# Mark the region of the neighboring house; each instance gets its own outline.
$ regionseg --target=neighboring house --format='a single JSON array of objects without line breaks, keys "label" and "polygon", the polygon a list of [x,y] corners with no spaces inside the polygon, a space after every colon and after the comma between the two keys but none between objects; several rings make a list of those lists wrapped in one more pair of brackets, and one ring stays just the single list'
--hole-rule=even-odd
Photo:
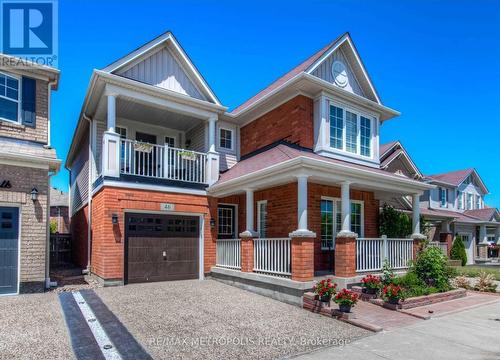
[{"label": "neighboring house", "polygon": [[51,187],[50,190],[50,222],[56,224],[55,229],[56,233],[63,234],[70,234],[69,204],[69,194],[55,188]]},{"label": "neighboring house", "polygon": [[[346,282],[352,281],[360,271],[378,271],[381,267],[381,252],[370,244],[383,244],[382,240],[362,239],[379,237],[378,226],[380,199],[408,196],[414,212],[413,232],[415,239],[421,239],[419,224],[419,195],[435,187],[417,177],[394,174],[381,166],[379,140],[382,124],[400,114],[382,103],[349,35],[344,34],[231,112],[221,103],[172,34],[168,32],[102,69],[93,72],[66,163],[70,173],[70,207],[74,246],[79,250],[78,262],[107,284],[198,278],[210,273],[237,279],[250,273],[255,282],[266,281],[261,273],[286,277],[302,282],[312,281],[314,274],[329,273]],[[391,257],[401,262],[397,267],[404,267],[413,253],[412,239],[392,241]]]},{"label": "neighboring house", "polygon": [[[422,179],[431,184],[435,185],[435,188],[425,191],[421,198],[421,213],[428,224],[430,240],[446,242],[449,251],[453,240],[457,236],[461,236],[465,243],[469,264],[473,264],[476,258],[486,258],[486,244],[500,242],[500,218],[498,210],[485,206],[484,197],[489,193],[484,183],[475,169],[469,169],[428,176],[423,176],[399,141],[381,145],[381,162],[383,167],[392,172],[407,177]],[[411,207],[407,198],[385,199],[385,202],[399,209],[411,211]]]},{"label": "neighboring house", "polygon": [[[59,70],[23,61],[18,67],[12,68],[3,67],[0,71],[0,254],[0,294],[12,294],[45,290],[45,285],[49,284],[48,228],[49,200],[48,196],[50,177],[59,170],[60,162],[57,158],[55,150],[50,147],[50,103],[51,91],[57,89],[59,77]],[[14,62],[12,57],[0,54],[1,63]]]}]

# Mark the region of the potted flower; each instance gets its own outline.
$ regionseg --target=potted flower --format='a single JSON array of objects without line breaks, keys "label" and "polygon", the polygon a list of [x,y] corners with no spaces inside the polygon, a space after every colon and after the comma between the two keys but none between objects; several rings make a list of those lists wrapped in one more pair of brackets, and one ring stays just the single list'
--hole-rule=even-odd
[{"label": "potted flower", "polygon": [[357,303],[358,299],[358,294],[352,291],[346,289],[342,289],[339,293],[337,293],[333,301],[339,305],[339,310],[342,312],[348,313],[350,312],[352,307]]},{"label": "potted flower", "polygon": [[196,160],[196,153],[192,151],[186,150],[182,150],[184,151],[180,151],[179,154],[180,155],[182,159],[192,161]]},{"label": "potted flower", "polygon": [[336,292],[337,284],[332,282],[332,280],[328,278],[320,281],[313,288],[313,289],[316,295],[317,294],[320,301],[329,303],[332,297]]},{"label": "potted flower", "polygon": [[382,295],[383,299],[391,304],[398,304],[401,299],[403,299],[403,290],[400,285],[390,284],[386,286],[385,285],[382,291]]},{"label": "potted flower", "polygon": [[382,285],[382,283],[380,277],[369,274],[369,275],[365,276],[361,281],[363,285],[363,292],[367,293],[368,294],[377,294]]}]

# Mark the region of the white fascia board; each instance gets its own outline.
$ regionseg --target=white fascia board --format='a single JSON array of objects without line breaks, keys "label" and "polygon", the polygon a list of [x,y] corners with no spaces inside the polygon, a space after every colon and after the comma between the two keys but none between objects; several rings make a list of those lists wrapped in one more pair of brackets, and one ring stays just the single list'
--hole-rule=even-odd
[{"label": "white fascia board", "polygon": [[318,171],[317,175],[320,176],[327,174],[331,179],[336,179],[336,181],[350,181],[362,185],[378,187],[381,190],[391,191],[398,190],[397,192],[410,194],[415,193],[421,193],[426,190],[434,188],[436,186],[425,183],[418,182],[410,179],[398,178],[390,174],[381,174],[371,171],[352,167],[348,165],[336,164],[326,161],[301,156],[298,157],[228,181],[221,184],[216,184],[211,187],[209,187],[207,191],[215,196],[222,196],[232,191],[241,192],[245,186],[256,186],[257,182],[269,177],[273,178],[288,172],[289,176],[296,176],[297,172],[291,173],[291,171],[299,170],[307,175],[314,175],[313,172]]},{"label": "white fascia board", "polygon": [[421,177],[422,177],[422,174],[416,166],[415,164],[407,154],[403,147],[401,153],[397,156],[396,156],[383,166],[385,167],[383,168],[387,168],[393,161],[397,159],[401,156],[403,156],[414,171]]},{"label": "white fascia board", "polygon": [[479,180],[480,187],[481,187],[484,194],[485,195],[489,194],[489,190],[487,188],[485,184],[481,178],[475,168],[473,171],[468,175],[459,183],[457,187],[459,187],[464,182],[466,178],[472,174],[474,174],[477,180]]},{"label": "white fascia board", "polygon": [[2,153],[0,155],[0,163],[10,164],[12,165],[29,167],[47,169],[56,173],[58,172],[61,164],[61,159],[53,159],[37,156],[19,153],[20,154]]},{"label": "white fascia board", "polygon": [[383,153],[379,156],[381,160],[387,153],[388,153],[398,145],[400,145],[402,148],[400,141],[399,140],[395,142],[394,143],[394,144]]},{"label": "white fascia board", "polygon": [[109,180],[105,179],[102,183],[93,190],[92,193],[94,195],[98,192],[104,187],[124,188],[131,189],[143,190],[148,191],[155,191],[171,193],[176,193],[193,195],[206,196],[207,192],[203,190],[184,188],[175,187],[159,185],[146,184],[142,183],[135,183],[120,181]]}]

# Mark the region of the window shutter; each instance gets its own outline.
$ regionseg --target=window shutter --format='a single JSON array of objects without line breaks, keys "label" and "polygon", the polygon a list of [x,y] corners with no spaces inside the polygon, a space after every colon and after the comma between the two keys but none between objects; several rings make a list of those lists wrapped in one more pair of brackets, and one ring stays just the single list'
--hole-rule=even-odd
[{"label": "window shutter", "polygon": [[31,127],[36,127],[36,80],[31,78],[23,77],[22,80],[22,102],[21,107],[22,121],[23,125]]}]

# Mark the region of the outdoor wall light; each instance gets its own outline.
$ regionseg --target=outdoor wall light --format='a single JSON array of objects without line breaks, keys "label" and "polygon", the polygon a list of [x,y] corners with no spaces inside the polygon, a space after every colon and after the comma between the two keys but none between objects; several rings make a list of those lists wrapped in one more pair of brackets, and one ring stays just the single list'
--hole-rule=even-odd
[{"label": "outdoor wall light", "polygon": [[211,218],[213,219],[210,219],[210,224],[211,228],[214,228],[216,226],[216,222],[215,219]]},{"label": "outdoor wall light", "polygon": [[116,214],[112,214],[112,224],[114,225],[118,224],[118,215]]},{"label": "outdoor wall light", "polygon": [[33,187],[30,194],[31,194],[31,198],[34,202],[38,200],[38,190],[34,187]]}]

